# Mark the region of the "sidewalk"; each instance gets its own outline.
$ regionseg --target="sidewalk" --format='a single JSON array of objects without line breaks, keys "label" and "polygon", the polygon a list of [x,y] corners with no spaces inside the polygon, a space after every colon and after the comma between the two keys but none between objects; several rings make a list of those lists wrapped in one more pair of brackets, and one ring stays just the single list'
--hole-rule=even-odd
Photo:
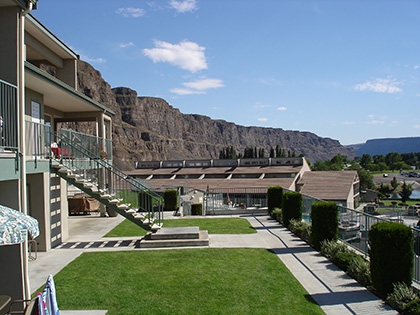
[{"label": "sidewalk", "polygon": [[[257,231],[257,234],[224,235],[210,234],[210,247],[229,248],[239,247],[266,248],[275,253],[324,311],[327,315],[358,314],[362,315],[383,314],[399,314],[369,291],[347,275],[328,260],[282,226],[264,214],[260,216],[241,216],[248,220]],[[70,262],[85,251],[104,250],[119,250],[114,248],[103,247],[89,250],[76,248],[66,249],[54,249],[46,253],[40,253],[37,260],[29,262],[29,271],[31,290],[34,291],[44,284],[49,274],[54,275]],[[106,233],[121,222],[123,218],[119,216],[115,218],[83,217],[73,217],[69,218],[70,230],[70,241],[104,241],[109,239],[101,237]],[[140,250],[130,247],[122,250]],[[170,214],[164,214],[169,216],[173,218]]]},{"label": "sidewalk", "polygon": [[306,290],[321,307],[326,314],[364,314],[368,315],[379,314],[399,314],[372,293],[358,283],[295,235],[278,223],[267,216],[250,216],[246,217],[258,232],[257,236],[253,234],[241,235],[210,235],[210,247],[257,247],[271,249],[287,267]]}]

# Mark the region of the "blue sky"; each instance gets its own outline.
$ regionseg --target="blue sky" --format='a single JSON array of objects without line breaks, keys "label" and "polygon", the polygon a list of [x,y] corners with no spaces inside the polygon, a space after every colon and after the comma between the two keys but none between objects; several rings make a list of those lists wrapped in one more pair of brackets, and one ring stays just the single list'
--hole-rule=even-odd
[{"label": "blue sky", "polygon": [[260,126],[312,132],[320,136],[339,140],[343,145],[359,143],[376,138],[420,136],[420,1],[361,0],[292,0],[107,0],[103,1],[85,0],[39,0],[38,7],[32,14],[77,53],[99,71],[111,87],[125,86],[137,91],[139,96],[161,97],[184,114],[200,114],[246,126]]}]

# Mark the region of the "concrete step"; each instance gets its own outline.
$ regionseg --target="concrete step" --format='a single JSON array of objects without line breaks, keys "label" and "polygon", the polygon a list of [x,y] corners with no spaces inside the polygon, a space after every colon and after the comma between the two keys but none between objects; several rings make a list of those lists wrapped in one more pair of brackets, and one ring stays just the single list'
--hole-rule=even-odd
[{"label": "concrete step", "polygon": [[209,242],[208,231],[199,231],[199,239],[160,239],[148,240],[144,238],[140,241],[138,245],[140,249],[147,248],[166,248],[189,247],[205,247],[209,246]]},{"label": "concrete step", "polygon": [[199,227],[183,227],[165,228],[166,227],[162,228],[157,232],[146,235],[146,238],[153,240],[160,240],[183,239],[199,239]]}]

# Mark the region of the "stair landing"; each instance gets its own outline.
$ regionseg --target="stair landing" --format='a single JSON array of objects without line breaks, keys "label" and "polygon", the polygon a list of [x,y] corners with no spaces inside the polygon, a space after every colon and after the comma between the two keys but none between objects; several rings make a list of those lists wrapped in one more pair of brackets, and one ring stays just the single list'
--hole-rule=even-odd
[{"label": "stair landing", "polygon": [[209,242],[208,231],[200,231],[198,227],[178,227],[174,228],[161,228],[158,232],[154,233],[149,233],[139,242],[138,247],[141,248],[162,248],[185,247],[204,247],[209,246]]}]

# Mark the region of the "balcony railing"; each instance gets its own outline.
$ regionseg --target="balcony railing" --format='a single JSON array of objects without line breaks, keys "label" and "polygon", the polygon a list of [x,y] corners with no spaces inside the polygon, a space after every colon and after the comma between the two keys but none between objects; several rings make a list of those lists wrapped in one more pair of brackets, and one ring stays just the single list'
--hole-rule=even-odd
[{"label": "balcony railing", "polygon": [[[339,239],[355,249],[364,255],[369,257],[369,235],[372,225],[379,222],[386,221],[390,221],[403,223],[403,218],[402,213],[397,211],[392,214],[395,216],[377,216],[373,215],[353,209],[347,208],[343,206],[339,206]],[[414,269],[413,280],[416,284],[420,284],[420,230],[411,226],[414,236]],[[303,219],[308,222],[312,221],[310,218],[311,204],[320,200],[306,195],[302,195],[304,208],[303,211]]]},{"label": "balcony railing", "polygon": [[26,160],[32,160],[47,159],[51,157],[51,128],[49,125],[28,121],[26,121],[25,131],[25,135],[26,143],[25,142],[26,150]]},{"label": "balcony railing", "polygon": [[7,150],[18,151],[18,142],[17,123],[18,119],[17,116],[18,111],[17,96],[17,87],[8,83],[4,81],[0,80],[0,148],[2,151]]},{"label": "balcony railing", "polygon": [[[85,157],[86,152],[93,156],[107,160],[112,160],[112,142],[111,140],[70,130],[66,129],[60,129],[57,134],[57,145],[60,149],[61,157],[66,158],[74,158],[79,156],[74,156],[80,152],[81,158]],[[72,150],[71,147],[78,147],[79,151]],[[66,141],[60,141],[60,139],[64,140]]]}]

